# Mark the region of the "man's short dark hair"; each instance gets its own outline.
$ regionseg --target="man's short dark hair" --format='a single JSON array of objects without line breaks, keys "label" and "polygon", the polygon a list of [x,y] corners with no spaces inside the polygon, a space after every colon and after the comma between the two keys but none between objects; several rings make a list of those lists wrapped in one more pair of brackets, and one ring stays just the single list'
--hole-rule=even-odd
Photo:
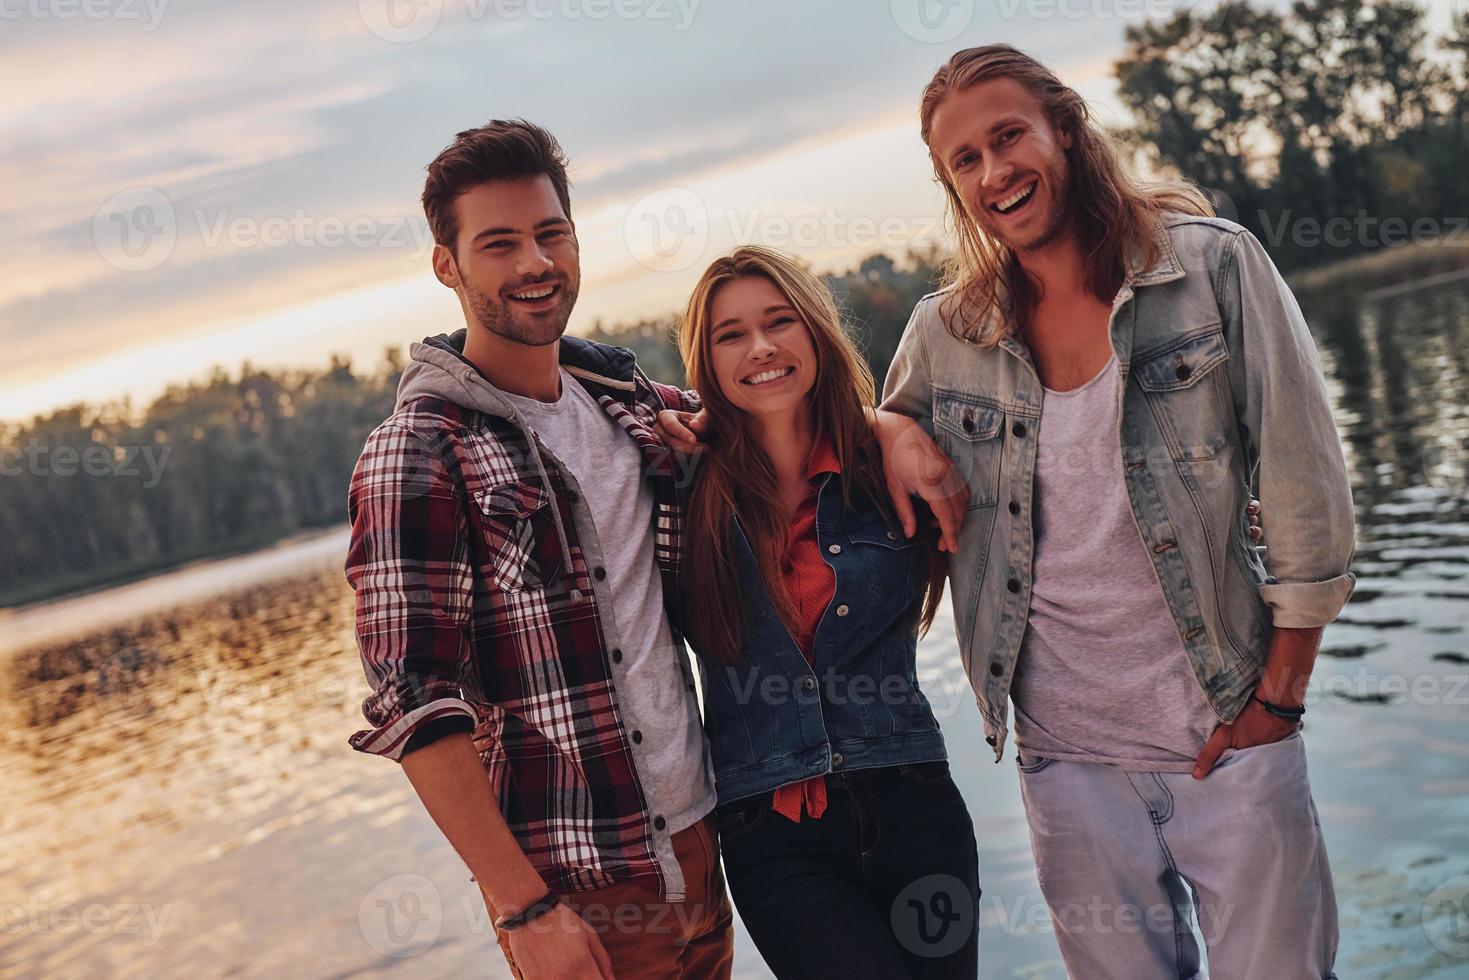
[{"label": "man's short dark hair", "polygon": [[550,179],[563,210],[569,221],[571,213],[565,155],[556,139],[547,131],[522,119],[493,120],[483,126],[461,132],[427,167],[428,175],[422,196],[422,203],[434,241],[453,251],[459,229],[453,206],[457,198],[475,187],[491,181],[545,175]]}]

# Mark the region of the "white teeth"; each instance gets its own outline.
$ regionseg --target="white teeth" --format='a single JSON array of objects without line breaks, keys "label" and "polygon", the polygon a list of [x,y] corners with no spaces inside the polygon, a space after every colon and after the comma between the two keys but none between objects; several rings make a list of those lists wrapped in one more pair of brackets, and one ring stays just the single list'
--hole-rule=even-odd
[{"label": "white teeth", "polygon": [[1002,212],[1008,211],[1015,205],[1027,197],[1034,189],[1036,185],[1032,183],[1030,186],[1017,192],[1013,195],[995,205],[998,210]]},{"label": "white teeth", "polygon": [[743,383],[757,385],[781,378],[794,371],[793,367],[782,368],[769,370],[745,379]]},{"label": "white teeth", "polygon": [[533,300],[545,298],[551,295],[555,291],[555,286],[538,290],[516,293],[512,294],[513,298],[525,300]]}]

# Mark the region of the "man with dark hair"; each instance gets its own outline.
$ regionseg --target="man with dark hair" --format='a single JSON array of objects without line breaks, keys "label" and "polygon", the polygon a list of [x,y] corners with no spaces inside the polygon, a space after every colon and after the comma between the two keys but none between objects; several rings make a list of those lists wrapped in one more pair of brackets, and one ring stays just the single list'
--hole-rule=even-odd
[{"label": "man with dark hair", "polygon": [[579,254],[562,151],[550,134],[524,121],[498,121],[463,133],[430,165],[422,202],[435,238],[433,272],[460,297],[466,328],[412,345],[393,415],[369,436],[353,475],[349,503],[352,537],[345,571],[356,594],[356,634],[372,692],[363,709],[372,728],[351,737],[354,749],[399,760],[430,814],[478,880],[511,969],[526,979],[729,977],[732,958],[732,921],[710,815],[715,797],[680,625],[679,567],[686,475],[649,427],[659,410],[698,408],[694,394],[650,382],[628,351],[563,336],[579,287]]},{"label": "man with dark hair", "polygon": [[[1331,978],[1337,943],[1336,901],[1297,729],[1319,639],[1351,594],[1354,521],[1350,486],[1318,358],[1298,306],[1258,241],[1240,226],[1214,217],[1198,191],[1186,185],[1144,186],[1131,179],[1079,95],[1033,59],[1002,44],[958,52],[923,92],[920,125],[960,243],[948,286],[919,302],[891,366],[882,406],[930,426],[968,480],[972,504],[950,569],[961,653],[998,761],[1012,701],[1021,785],[1041,885],[1069,973],[1085,980],[1194,978],[1202,965],[1191,926],[1196,912],[1213,977]],[[1266,517],[1269,568],[1249,543],[1245,511],[1253,479]]]}]

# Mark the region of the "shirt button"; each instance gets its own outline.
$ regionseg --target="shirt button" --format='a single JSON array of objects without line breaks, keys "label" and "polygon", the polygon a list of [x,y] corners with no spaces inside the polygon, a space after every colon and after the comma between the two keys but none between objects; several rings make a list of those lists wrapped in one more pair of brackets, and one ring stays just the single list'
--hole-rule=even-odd
[{"label": "shirt button", "polygon": [[1020,505],[1013,500],[1008,503],[1008,510],[1011,515],[1017,515],[1020,513],[1021,509]]},{"label": "shirt button", "polygon": [[850,610],[848,605],[842,604],[837,607],[836,614],[839,617],[845,617],[848,615]]},{"label": "shirt button", "polygon": [[566,498],[569,503],[575,504],[579,502],[580,498],[578,494],[574,491],[567,491]]},{"label": "shirt button", "polygon": [[620,648],[614,648],[611,653],[611,657],[614,663],[621,663],[623,659],[623,653]]},{"label": "shirt button", "polygon": [[1189,366],[1185,364],[1179,364],[1176,370],[1176,376],[1179,381],[1186,381],[1191,375],[1191,370]]},{"label": "shirt button", "polygon": [[812,677],[807,676],[803,679],[801,683],[802,688],[807,691],[814,690],[816,686],[816,680]]},{"label": "shirt button", "polygon": [[606,568],[599,566],[594,569],[594,576],[598,581],[602,581],[606,579],[607,575]]},{"label": "shirt button", "polygon": [[962,420],[962,427],[966,433],[972,433],[975,428],[975,422],[972,414],[965,414]]},{"label": "shirt button", "polygon": [[897,540],[898,536],[896,532],[892,531],[887,531],[886,534],[887,539],[893,541]]},{"label": "shirt button", "polygon": [[640,744],[643,740],[643,736],[639,729],[632,732],[632,741],[636,744]]},{"label": "shirt button", "polygon": [[831,757],[831,764],[833,768],[840,768],[844,763],[844,757],[839,753],[834,752]]},{"label": "shirt button", "polygon": [[1004,669],[1000,663],[996,662],[992,662],[989,667],[989,673],[995,677],[999,677],[1003,675]]},{"label": "shirt button", "polygon": [[1025,425],[1020,422],[1015,422],[1012,428],[1013,435],[1018,438],[1023,438],[1026,434],[1027,430]]},{"label": "shirt button", "polygon": [[666,828],[666,821],[664,817],[660,816],[656,816],[653,822],[655,829],[661,831]]},{"label": "shirt button", "polygon": [[1021,584],[1018,579],[1010,578],[1006,586],[1008,591],[1012,593],[1016,593],[1020,592]]},{"label": "shirt button", "polygon": [[841,545],[837,544],[832,544],[827,549],[830,554],[837,555],[841,553],[842,549]]},{"label": "shirt button", "polygon": [[996,742],[996,737],[991,735],[985,737],[985,741],[991,746],[995,746]]}]

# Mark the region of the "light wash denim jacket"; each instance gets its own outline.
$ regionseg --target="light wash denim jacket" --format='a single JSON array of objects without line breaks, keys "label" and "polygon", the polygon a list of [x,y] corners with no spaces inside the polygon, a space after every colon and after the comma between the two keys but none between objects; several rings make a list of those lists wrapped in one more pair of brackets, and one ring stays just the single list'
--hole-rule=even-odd
[{"label": "light wash denim jacket", "polygon": [[[1159,259],[1145,271],[1131,266],[1111,308],[1110,336],[1124,385],[1120,436],[1128,495],[1194,674],[1218,718],[1227,723],[1242,709],[1263,668],[1274,626],[1301,628],[1325,626],[1337,616],[1351,594],[1355,529],[1351,490],[1319,360],[1299,307],[1257,239],[1232,221],[1169,214],[1158,229]],[[1028,617],[1033,567],[1033,481],[1043,388],[1024,342],[1014,336],[989,349],[954,338],[941,320],[942,290],[917,305],[887,376],[882,407],[919,419],[965,475],[972,495],[949,580],[962,659],[998,761],[1007,735],[1008,696]],[[1245,513],[1254,478],[1263,509],[1269,568],[1250,544]]]}]

